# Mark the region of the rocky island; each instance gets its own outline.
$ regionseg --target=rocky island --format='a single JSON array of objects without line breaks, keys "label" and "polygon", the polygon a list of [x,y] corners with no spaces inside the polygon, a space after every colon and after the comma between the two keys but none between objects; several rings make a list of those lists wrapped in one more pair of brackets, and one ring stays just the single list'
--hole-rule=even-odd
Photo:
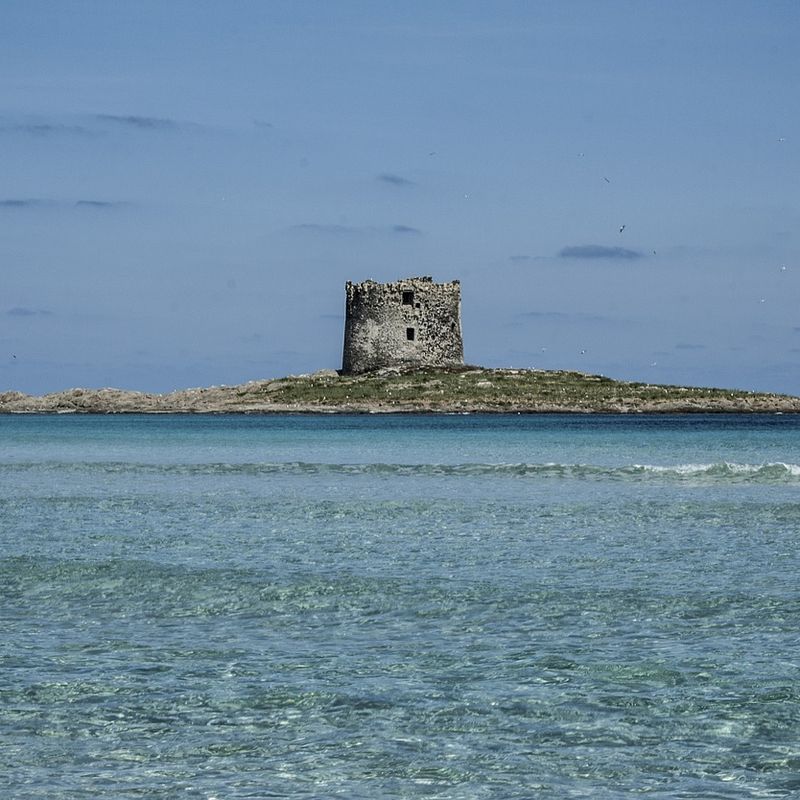
[{"label": "rocky island", "polygon": [[360,374],[343,374],[329,369],[311,374],[253,381],[239,385],[188,389],[161,394],[113,389],[73,389],[37,397],[11,391],[0,393],[0,413],[249,413],[634,413],[800,413],[800,398],[783,395],[711,388],[686,387],[622,381],[579,372],[526,369],[496,369],[464,366],[444,368],[384,368]]},{"label": "rocky island", "polygon": [[777,394],[621,381],[576,371],[484,368],[464,364],[460,306],[460,282],[437,283],[427,275],[380,284],[372,280],[345,284],[346,308],[342,370],[326,369],[310,374],[252,381],[239,385],[187,389],[161,394],[115,389],[72,389],[36,397],[13,391],[0,392],[0,413],[220,413],[527,413],[800,413],[800,398]]}]

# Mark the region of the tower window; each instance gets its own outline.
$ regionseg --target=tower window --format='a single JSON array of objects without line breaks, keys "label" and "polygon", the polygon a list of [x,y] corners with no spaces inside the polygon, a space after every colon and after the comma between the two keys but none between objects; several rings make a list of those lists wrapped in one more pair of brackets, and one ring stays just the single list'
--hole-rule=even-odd
[{"label": "tower window", "polygon": [[406,337],[408,341],[414,341],[415,339],[415,330],[413,327],[410,327],[406,328]]},{"label": "tower window", "polygon": [[414,305],[414,291],[402,291],[402,305]]}]

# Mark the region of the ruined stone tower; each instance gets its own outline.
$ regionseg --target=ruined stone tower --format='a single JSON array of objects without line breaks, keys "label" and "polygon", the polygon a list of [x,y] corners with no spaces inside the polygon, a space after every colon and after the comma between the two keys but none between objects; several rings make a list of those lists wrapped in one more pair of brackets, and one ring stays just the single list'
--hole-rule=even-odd
[{"label": "ruined stone tower", "polygon": [[434,283],[431,277],[415,277],[384,284],[369,280],[359,283],[346,282],[346,313],[342,372],[347,373],[361,373],[385,367],[457,366],[463,364],[463,348],[460,313],[460,282]]}]

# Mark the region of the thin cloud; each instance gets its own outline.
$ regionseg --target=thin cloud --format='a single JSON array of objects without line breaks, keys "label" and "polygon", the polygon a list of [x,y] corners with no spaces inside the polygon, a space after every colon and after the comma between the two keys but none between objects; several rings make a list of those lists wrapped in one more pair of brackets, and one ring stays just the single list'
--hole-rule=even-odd
[{"label": "thin cloud", "polygon": [[702,344],[688,343],[679,343],[675,345],[675,349],[680,350],[702,350],[706,349],[706,346]]},{"label": "thin cloud", "polygon": [[6,311],[6,316],[21,318],[25,318],[39,316],[51,316],[53,312],[43,309],[37,309],[25,307],[12,307]]},{"label": "thin cloud", "polygon": [[41,198],[8,198],[0,200],[0,210],[21,210],[65,208],[111,210],[127,207],[131,204],[127,201],[114,201],[90,199],[80,199],[73,201],[63,201]]},{"label": "thin cloud", "polygon": [[357,236],[381,234],[410,235],[422,235],[422,231],[415,227],[402,224],[398,224],[387,227],[367,226],[352,226],[336,224],[302,223],[289,227],[290,231],[308,232],[314,234],[342,236]]},{"label": "thin cloud", "polygon": [[397,187],[406,187],[415,185],[414,181],[392,173],[383,173],[377,176],[378,181]]},{"label": "thin cloud", "polygon": [[548,262],[553,260],[553,257],[536,255],[519,254],[515,254],[508,257],[508,261],[514,264],[523,264],[537,262]]},{"label": "thin cloud", "polygon": [[56,118],[38,117],[15,119],[7,117],[0,120],[0,134],[18,134],[41,138],[69,135],[91,136],[108,133],[109,126],[122,127],[143,131],[165,131],[198,130],[203,127],[198,123],[182,121],[170,118],[148,116],[131,114],[127,115],[113,114],[94,114],[90,115],[81,115],[78,119],[80,124],[73,122],[61,122]]},{"label": "thin cloud", "polygon": [[568,319],[571,315],[561,312],[548,311],[548,312],[537,311],[520,312],[517,316],[525,318],[551,320],[561,320]]},{"label": "thin cloud", "polygon": [[562,258],[581,259],[615,259],[632,260],[642,258],[643,254],[641,252],[616,246],[590,245],[580,245],[578,246],[568,246],[559,251],[558,256]]},{"label": "thin cloud", "polygon": [[95,119],[104,122],[108,122],[141,130],[176,130],[184,125],[172,119],[155,117],[131,115],[96,114]]},{"label": "thin cloud", "polygon": [[9,198],[5,199],[0,199],[0,209],[23,209],[47,207],[54,205],[54,201],[36,198]]},{"label": "thin cloud", "polygon": [[290,227],[290,230],[322,234],[345,235],[351,235],[363,233],[365,229],[356,227],[336,224],[302,223]]},{"label": "thin cloud", "polygon": [[36,137],[46,137],[65,134],[72,135],[90,135],[90,130],[82,126],[43,122],[41,123],[0,123],[0,133],[19,133]]},{"label": "thin cloud", "polygon": [[599,315],[577,312],[539,311],[534,310],[532,311],[522,312],[516,315],[519,318],[531,320],[540,320],[550,322],[573,322],[577,321],[588,322],[608,322],[611,318]]},{"label": "thin cloud", "polygon": [[126,201],[110,201],[86,199],[76,200],[74,204],[75,208],[93,209],[110,210],[122,208],[130,204]]}]

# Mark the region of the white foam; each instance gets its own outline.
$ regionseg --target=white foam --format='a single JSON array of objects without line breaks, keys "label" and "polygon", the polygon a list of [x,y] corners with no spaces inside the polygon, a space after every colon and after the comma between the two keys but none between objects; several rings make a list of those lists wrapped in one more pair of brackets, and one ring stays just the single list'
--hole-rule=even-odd
[{"label": "white foam", "polygon": [[661,465],[634,465],[634,469],[646,472],[680,475],[697,475],[725,473],[736,475],[755,475],[778,471],[785,472],[787,476],[800,477],[800,465],[782,462],[768,462],[760,464],[749,464],[730,462],[721,462],[717,463],[691,463],[665,466]]},{"label": "white foam", "polygon": [[717,465],[713,464],[685,464],[669,466],[649,465],[643,465],[635,464],[633,468],[647,472],[677,474],[688,475],[705,473],[710,471]]}]

